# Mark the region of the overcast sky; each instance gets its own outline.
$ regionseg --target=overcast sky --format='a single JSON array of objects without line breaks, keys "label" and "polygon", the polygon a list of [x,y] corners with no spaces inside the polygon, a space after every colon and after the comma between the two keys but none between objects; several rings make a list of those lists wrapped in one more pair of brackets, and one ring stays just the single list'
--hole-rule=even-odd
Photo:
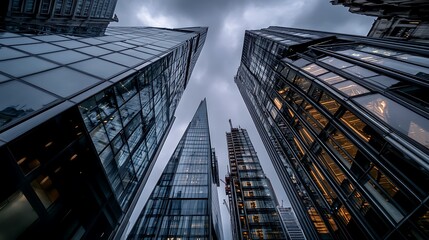
[{"label": "overcast sky", "polygon": [[[220,175],[223,179],[226,173],[228,159],[225,133],[230,129],[228,119],[232,119],[233,125],[247,129],[260,159],[263,169],[273,184],[280,204],[284,199],[284,205],[289,206],[286,195],[277,177],[275,172],[239,92],[233,80],[239,65],[245,30],[251,30],[265,28],[272,25],[360,35],[366,35],[373,22],[373,18],[350,13],[347,8],[340,6],[332,6],[328,0],[246,0],[119,0],[116,9],[116,13],[120,21],[110,26],[146,26],[172,28],[203,26],[209,27],[207,38],[202,52],[195,67],[188,85],[176,111],[176,120],[174,124],[147,184],[132,220],[136,218],[152,190],[201,100],[207,98],[209,121],[212,145],[216,150],[219,162]],[[224,192],[224,184],[219,189],[220,206],[223,216],[223,223],[225,239],[231,239],[229,216],[223,203],[223,199],[227,199]]]}]

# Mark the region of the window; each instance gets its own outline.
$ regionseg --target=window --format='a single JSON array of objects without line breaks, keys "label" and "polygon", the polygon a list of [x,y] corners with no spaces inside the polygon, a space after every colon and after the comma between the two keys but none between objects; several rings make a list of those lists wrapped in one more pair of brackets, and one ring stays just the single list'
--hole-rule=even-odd
[{"label": "window", "polygon": [[25,196],[21,191],[17,191],[2,202],[0,202],[0,231],[2,234],[2,238],[7,239],[18,239],[21,234],[34,222],[39,218],[35,211],[30,204]]},{"label": "window", "polygon": [[406,135],[417,142],[421,144],[427,148],[429,148],[429,120],[397,103],[390,99],[379,94],[373,94],[365,96],[359,97],[355,99],[359,104],[372,113],[381,120],[398,131]]},{"label": "window", "polygon": [[318,76],[327,72],[329,71],[321,67],[316,64],[311,64],[303,68],[302,69],[311,74],[315,76]]},{"label": "window", "polygon": [[352,64],[333,57],[326,57],[319,60],[325,63],[335,67],[336,68],[340,68],[340,69],[352,66],[354,65]]},{"label": "window", "polygon": [[320,79],[323,81],[328,84],[333,84],[344,81],[346,79],[334,73],[330,72],[328,73],[327,73],[318,77]]},{"label": "window", "polygon": [[333,115],[334,115],[341,105],[335,100],[327,94],[324,92],[323,92],[321,97],[319,101],[319,103],[323,106]]},{"label": "window", "polygon": [[361,95],[369,92],[369,90],[349,80],[339,83],[333,85],[333,87],[337,89],[348,96],[352,96]]}]

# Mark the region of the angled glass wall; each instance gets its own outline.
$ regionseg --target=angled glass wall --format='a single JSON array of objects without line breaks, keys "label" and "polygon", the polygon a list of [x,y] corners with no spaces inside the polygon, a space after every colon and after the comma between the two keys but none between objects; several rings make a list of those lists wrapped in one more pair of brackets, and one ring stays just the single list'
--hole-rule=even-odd
[{"label": "angled glass wall", "polygon": [[428,92],[429,53],[424,46],[398,41],[353,36],[279,27],[246,32],[242,61],[235,80],[277,171],[307,238],[371,239],[404,238],[427,239],[427,191],[426,182],[429,177],[429,131]]},{"label": "angled glass wall", "polygon": [[[113,238],[121,235],[138,199],[174,119],[175,110],[191,74],[191,62],[196,60],[201,49],[194,48],[203,46],[207,28],[191,28],[196,31],[149,28],[128,28],[119,27],[107,29],[105,36],[95,38],[64,35],[37,35],[0,32],[0,131],[0,157],[7,162],[4,169],[16,169],[4,176],[13,176],[5,185],[12,187],[2,195],[0,201],[5,207],[0,210],[0,220],[12,237],[37,236],[41,238],[52,238],[64,234],[76,239]],[[28,212],[28,219],[14,229],[8,227],[7,220],[16,209],[16,216],[23,216]],[[17,209],[13,208],[15,202],[24,203]],[[85,159],[86,163],[79,166],[80,159]],[[85,176],[89,171],[93,171],[94,176]],[[58,226],[53,231],[50,226]],[[195,44],[198,38],[201,44]]]},{"label": "angled glass wall", "polygon": [[163,172],[129,235],[127,239],[222,239],[222,226],[219,220],[219,201],[217,197],[218,176],[217,167],[217,161],[214,151],[211,147],[206,103],[204,99],[201,103]]}]

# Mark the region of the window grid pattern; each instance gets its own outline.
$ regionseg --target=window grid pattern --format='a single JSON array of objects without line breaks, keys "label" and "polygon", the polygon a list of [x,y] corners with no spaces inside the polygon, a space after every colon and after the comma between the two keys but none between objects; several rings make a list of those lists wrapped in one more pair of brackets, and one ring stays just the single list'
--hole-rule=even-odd
[{"label": "window grid pattern", "polygon": [[233,235],[234,239],[287,239],[281,225],[279,216],[276,209],[278,204],[269,179],[265,176],[253,146],[246,130],[241,128],[231,128],[231,131],[226,133],[229,162],[231,171],[227,179],[227,191],[229,198]]},{"label": "window grid pattern", "polygon": [[[283,179],[288,177],[301,199],[299,204],[311,202],[315,207],[308,213],[319,233],[332,234],[347,237],[350,232],[358,236],[372,236],[376,238],[385,238],[393,236],[427,238],[427,224],[420,219],[426,219],[427,213],[423,210],[414,212],[422,206],[426,206],[427,194],[425,182],[429,179],[428,173],[419,167],[419,160],[398,150],[396,142],[382,136],[391,135],[415,146],[413,151],[428,157],[427,135],[428,116],[424,109],[425,103],[421,85],[416,84],[411,89],[409,83],[385,76],[383,71],[375,71],[368,63],[390,70],[395,68],[404,74],[415,75],[416,82],[425,77],[428,70],[425,57],[380,47],[372,47],[367,44],[345,45],[332,47],[316,46],[313,55],[305,57],[305,61],[284,59],[275,61],[270,57],[272,41],[261,48],[257,43],[268,39],[261,40],[251,31],[246,33],[242,62],[236,77],[236,82],[254,120],[270,139],[264,144],[275,147],[278,162],[273,165],[286,168],[277,169]],[[366,219],[358,224],[349,219]],[[342,225],[349,230],[343,233],[338,225]],[[329,55],[332,50],[344,57]],[[394,64],[400,63],[404,65],[396,68]],[[363,226],[364,232],[358,228],[357,224]],[[271,33],[271,27],[265,31]],[[284,154],[287,160],[281,159]],[[415,97],[407,97],[406,93]],[[401,158],[408,159],[405,163]],[[302,194],[304,190],[308,195]]]},{"label": "window grid pattern", "polygon": [[140,239],[144,238],[163,239],[189,238],[196,239],[218,239],[218,236],[211,236],[215,232],[218,234],[222,232],[213,223],[215,216],[219,214],[211,211],[219,211],[219,207],[211,206],[213,201],[218,205],[218,200],[212,201],[212,193],[212,188],[216,189],[216,183],[213,182],[211,175],[218,173],[213,172],[212,163],[212,149],[210,145],[210,139],[208,123],[206,102],[204,100],[200,105],[164,170],[155,188],[152,192],[137,221],[127,239]]}]

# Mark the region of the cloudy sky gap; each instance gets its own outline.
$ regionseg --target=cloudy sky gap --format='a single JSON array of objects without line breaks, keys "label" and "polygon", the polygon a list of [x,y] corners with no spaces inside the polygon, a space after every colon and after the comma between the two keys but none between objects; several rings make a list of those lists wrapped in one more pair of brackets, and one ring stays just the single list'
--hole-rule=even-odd
[{"label": "cloudy sky gap", "polygon": [[[176,120],[173,126],[144,191],[132,220],[135,220],[156,183],[160,175],[192,117],[201,100],[207,98],[209,121],[212,145],[216,150],[219,162],[220,178],[224,178],[227,170],[228,159],[225,132],[230,130],[228,119],[232,119],[233,125],[247,129],[257,152],[263,168],[273,184],[280,204],[284,199],[284,205],[289,206],[287,199],[253,123],[233,79],[239,66],[245,30],[265,28],[272,25],[316,30],[359,35],[365,35],[369,30],[374,18],[349,13],[345,7],[331,5],[328,0],[267,0],[263,1],[249,0],[220,0],[212,1],[190,0],[119,0],[116,9],[116,13],[119,19],[118,23],[111,24],[111,26],[144,26],[174,28],[200,26],[205,26],[209,27],[207,38],[202,52],[193,71],[191,79],[176,111]],[[223,183],[219,189],[220,207],[222,211],[225,239],[231,239],[229,217],[226,207],[221,203],[226,198]]]}]

